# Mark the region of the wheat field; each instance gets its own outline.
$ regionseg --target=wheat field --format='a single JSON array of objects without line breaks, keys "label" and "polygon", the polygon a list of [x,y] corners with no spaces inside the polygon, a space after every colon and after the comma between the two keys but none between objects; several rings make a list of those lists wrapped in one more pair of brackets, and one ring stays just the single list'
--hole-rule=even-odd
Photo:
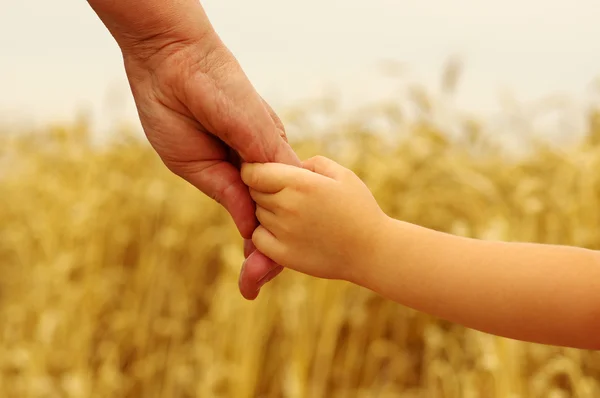
[{"label": "wheat field", "polygon": [[[344,398],[483,398],[600,397],[600,353],[528,344],[490,336],[421,314],[385,300],[364,289],[341,282],[316,280],[287,271],[265,287],[256,302],[245,302],[237,291],[237,278],[243,257],[241,240],[225,210],[167,171],[149,145],[125,128],[119,128],[110,143],[94,144],[85,122],[0,138],[0,397],[47,398],[61,397]],[[302,159],[322,153],[353,169],[369,186],[388,215],[443,231],[479,238],[569,244],[600,250],[600,113],[590,111],[585,139],[559,148],[537,145],[525,157],[507,157],[474,123],[464,123],[464,131],[454,140],[424,116],[408,124],[392,104],[371,110],[387,127],[370,126],[363,114],[323,128],[313,126],[304,113],[294,109],[285,115],[295,149]],[[302,139],[293,131],[306,130]]]}]

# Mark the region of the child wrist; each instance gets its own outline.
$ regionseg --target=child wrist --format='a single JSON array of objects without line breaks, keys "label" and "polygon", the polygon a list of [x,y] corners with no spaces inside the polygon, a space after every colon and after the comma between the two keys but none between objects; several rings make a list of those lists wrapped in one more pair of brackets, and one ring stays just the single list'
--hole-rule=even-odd
[{"label": "child wrist", "polygon": [[387,253],[391,244],[390,241],[392,238],[394,227],[393,219],[382,213],[382,216],[370,226],[370,232],[364,240],[360,250],[352,260],[349,274],[345,280],[358,285],[369,288],[376,284],[380,268],[385,265],[386,261]]}]

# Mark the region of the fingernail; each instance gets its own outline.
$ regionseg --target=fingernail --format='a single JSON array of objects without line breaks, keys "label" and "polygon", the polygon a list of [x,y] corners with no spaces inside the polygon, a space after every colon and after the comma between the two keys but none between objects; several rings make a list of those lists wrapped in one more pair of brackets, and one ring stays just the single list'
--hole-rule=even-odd
[{"label": "fingernail", "polygon": [[247,260],[244,260],[241,267],[240,274],[239,272],[238,285],[242,286],[241,285],[241,283],[242,279],[246,264]]},{"label": "fingernail", "polygon": [[278,266],[276,266],[270,270],[262,277],[258,280],[258,287],[257,291],[259,291],[265,284],[269,282],[273,279],[280,273],[282,269]]}]

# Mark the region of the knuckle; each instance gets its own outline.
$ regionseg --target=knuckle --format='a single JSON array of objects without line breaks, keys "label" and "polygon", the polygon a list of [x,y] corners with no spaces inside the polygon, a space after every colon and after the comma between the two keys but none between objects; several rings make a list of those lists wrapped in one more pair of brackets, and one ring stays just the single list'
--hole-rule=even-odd
[{"label": "knuckle", "polygon": [[279,198],[278,203],[279,201],[279,206],[282,210],[287,211],[292,209],[293,207],[293,202],[295,195],[296,197],[294,190],[289,188],[286,188],[278,194]]},{"label": "knuckle", "polygon": [[157,151],[160,155],[162,161],[169,171],[181,178],[188,180],[192,174],[205,170],[214,165],[205,166],[204,168],[200,167],[197,163],[191,162],[183,161],[172,155],[161,150],[163,148],[158,148]]},{"label": "knuckle", "polygon": [[350,169],[346,168],[342,168],[341,171],[341,175],[345,178],[350,178],[355,179],[359,177],[355,174],[355,172]]},{"label": "knuckle", "polygon": [[162,160],[168,171],[180,178],[185,178],[185,174],[184,168],[180,167],[177,163],[166,160],[163,158]]},{"label": "knuckle", "polygon": [[328,159],[322,155],[317,155],[312,158],[311,157],[311,161],[315,170],[319,170],[327,166],[328,164]]},{"label": "knuckle", "polygon": [[289,238],[295,230],[294,225],[293,223],[286,223],[280,226],[280,231],[284,236]]},{"label": "knuckle", "polygon": [[[167,156],[161,156],[162,162],[171,173],[187,182],[191,183],[195,176],[200,174],[205,175],[209,174],[219,163],[215,163],[206,165],[200,165],[194,162],[184,162],[179,160],[175,160]],[[198,187],[203,193],[219,203],[224,193],[223,191],[229,187],[225,187],[221,189],[213,189],[205,182]]]},{"label": "knuckle", "polygon": [[302,195],[297,192],[287,195],[287,197],[281,204],[282,210],[283,210],[292,215],[298,215],[302,207]]},{"label": "knuckle", "polygon": [[303,200],[302,199],[304,195],[308,195],[312,193],[316,190],[315,186],[304,179],[299,178],[297,178],[294,184],[296,200],[297,201]]},{"label": "knuckle", "polygon": [[243,146],[242,150],[243,152],[243,156],[246,161],[265,163],[270,161],[268,154],[265,147],[266,146],[260,136],[257,136],[250,131],[248,131],[244,134],[247,138]]}]

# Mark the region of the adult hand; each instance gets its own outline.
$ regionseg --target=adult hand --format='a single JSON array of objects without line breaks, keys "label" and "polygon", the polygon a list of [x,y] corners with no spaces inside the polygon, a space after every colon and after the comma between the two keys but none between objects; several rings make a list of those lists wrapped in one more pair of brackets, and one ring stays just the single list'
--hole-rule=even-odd
[{"label": "adult hand", "polygon": [[[127,75],[144,131],[150,143],[169,169],[224,206],[230,214],[245,241],[244,250],[246,260],[241,269],[239,287],[243,296],[250,300],[257,298],[260,287],[280,273],[282,268],[253,247],[251,240],[252,234],[258,225],[253,202],[239,172],[239,158],[245,162],[277,162],[300,166],[300,161],[287,142],[283,125],[269,106],[254,89],[235,58],[225,46],[209,24],[198,1],[186,2],[143,0],[133,5],[115,5],[121,2],[89,1],[118,42],[122,51]],[[129,19],[147,21],[134,28],[124,29]],[[147,18],[142,14],[147,11]]]}]

